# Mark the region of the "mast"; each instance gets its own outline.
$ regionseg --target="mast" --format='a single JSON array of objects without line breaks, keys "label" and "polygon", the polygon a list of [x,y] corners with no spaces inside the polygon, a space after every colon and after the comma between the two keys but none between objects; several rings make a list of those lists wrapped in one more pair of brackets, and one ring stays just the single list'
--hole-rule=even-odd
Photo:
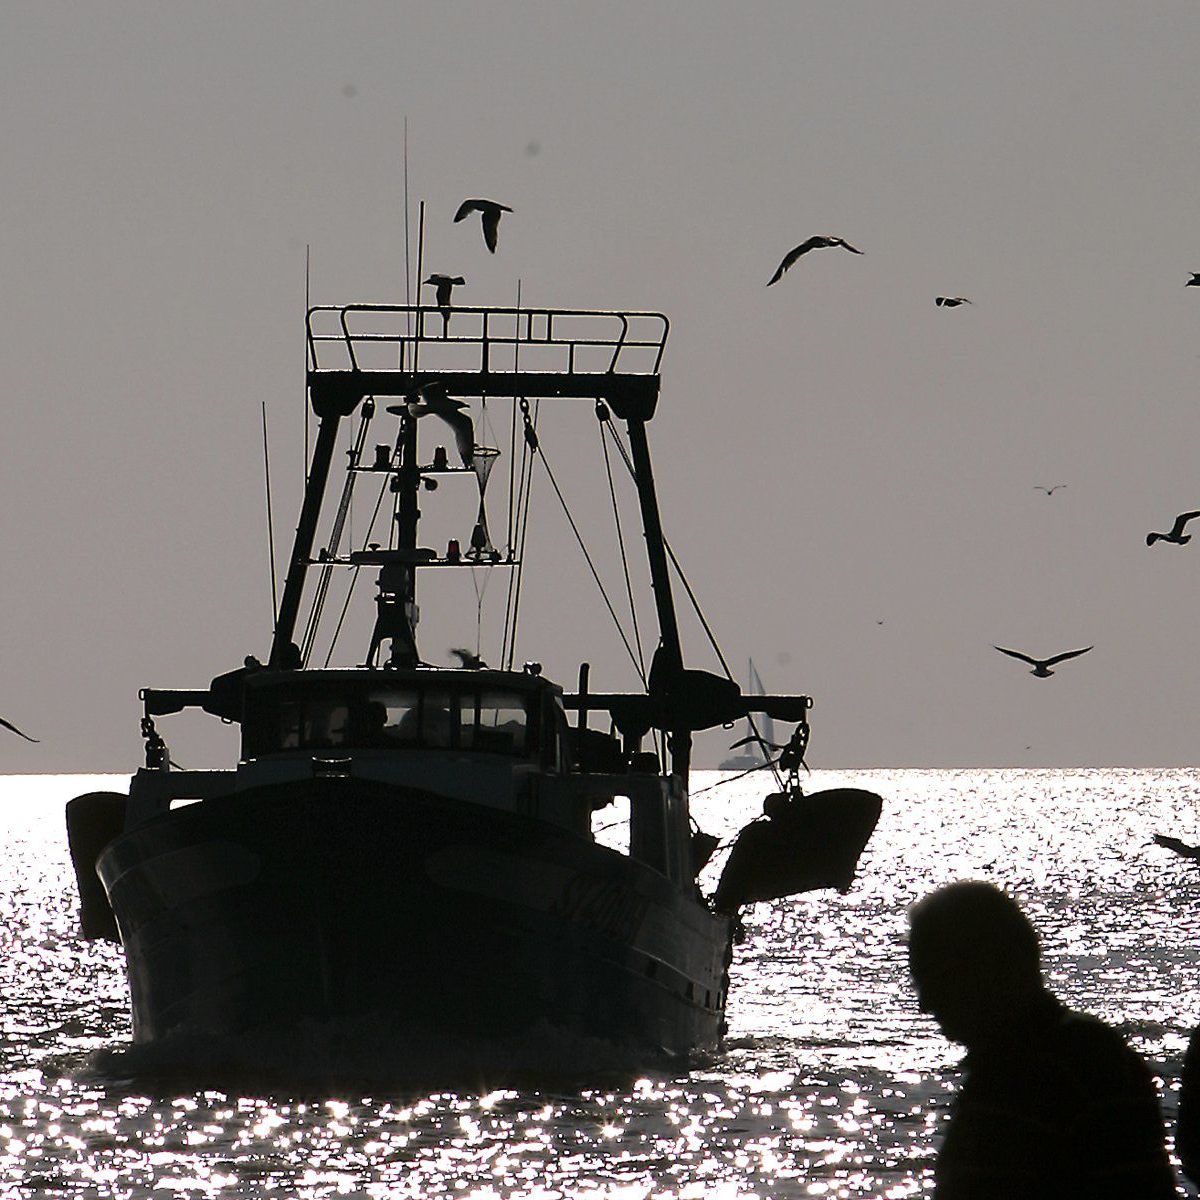
[{"label": "mast", "polygon": [[[626,422],[648,556],[650,574],[660,632],[660,645],[655,657],[655,667],[665,675],[668,689],[673,691],[673,682],[683,671],[681,643],[670,584],[669,572],[645,426],[645,417],[627,413]],[[686,779],[690,764],[691,734],[688,728],[675,728],[670,731],[669,745],[673,771]]]},{"label": "mast", "polygon": [[416,596],[418,501],[421,473],[417,460],[417,418],[407,413],[401,416],[400,446],[401,462],[394,481],[397,492],[395,518],[397,529],[397,550],[377,553],[376,558],[381,567],[376,598],[377,614],[367,662],[374,666],[383,640],[390,640],[388,666],[405,668],[415,667],[419,661],[415,636],[417,620]]},{"label": "mast", "polygon": [[335,452],[341,417],[340,411],[332,410],[321,414],[311,464],[306,481],[305,492],[273,637],[269,666],[275,670],[299,666],[297,648],[294,642],[295,627],[330,467]]}]

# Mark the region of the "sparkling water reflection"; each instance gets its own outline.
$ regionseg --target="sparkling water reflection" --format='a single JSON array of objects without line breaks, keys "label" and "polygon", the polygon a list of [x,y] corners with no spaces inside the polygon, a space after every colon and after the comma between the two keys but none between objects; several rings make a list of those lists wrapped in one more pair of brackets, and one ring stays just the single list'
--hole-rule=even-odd
[{"label": "sparkling water reflection", "polygon": [[[953,1090],[957,1052],[914,1007],[907,985],[903,943],[906,906],[934,886],[961,877],[989,878],[1017,895],[1044,935],[1047,972],[1062,998],[1117,1025],[1151,1062],[1172,1118],[1180,1056],[1200,1010],[1196,941],[1200,869],[1150,844],[1155,831],[1200,841],[1199,771],[1099,771],[816,772],[809,789],[847,784],[875,788],[885,797],[884,813],[853,890],[846,897],[824,892],[753,909],[734,964],[729,1037],[722,1053],[689,1072],[560,1087],[513,1087],[501,1078],[471,1089],[395,1095],[385,1087],[292,1090],[218,1087],[203,1077],[168,1088],[136,1075],[114,1076],[110,1050],[128,1043],[127,997],[118,950],[78,940],[73,883],[63,835],[62,803],[76,792],[112,786],[112,779],[6,778],[0,860],[0,1195],[78,1197],[209,1196],[528,1197],[904,1197],[929,1195],[939,1124]],[[695,806],[702,826],[727,838],[757,811],[767,784],[750,778],[699,795]]]}]

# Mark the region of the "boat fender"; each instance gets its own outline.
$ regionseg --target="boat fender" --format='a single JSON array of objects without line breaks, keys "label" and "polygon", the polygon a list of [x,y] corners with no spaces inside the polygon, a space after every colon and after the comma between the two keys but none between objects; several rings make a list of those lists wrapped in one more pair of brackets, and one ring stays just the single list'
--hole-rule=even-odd
[{"label": "boat fender", "polygon": [[80,901],[80,926],[82,936],[88,940],[120,941],[116,921],[105,890],[96,871],[96,863],[102,851],[124,828],[128,795],[112,792],[90,792],[75,797],[66,804],[66,818],[69,849],[75,873]]}]

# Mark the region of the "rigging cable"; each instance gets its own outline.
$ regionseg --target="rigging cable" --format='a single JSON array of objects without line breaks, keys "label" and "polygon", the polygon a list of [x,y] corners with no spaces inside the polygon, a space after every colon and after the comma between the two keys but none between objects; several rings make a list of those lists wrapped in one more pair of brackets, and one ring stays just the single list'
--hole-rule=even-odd
[{"label": "rigging cable", "polygon": [[[310,369],[316,370],[315,347],[311,339],[310,292],[310,271],[311,245],[306,243],[305,272],[305,332],[306,336],[305,357]],[[304,443],[304,457],[302,467],[302,482],[306,489],[308,477],[310,448],[310,421],[307,379],[303,391]]]},{"label": "rigging cable", "polygon": [[506,669],[511,670],[515,650],[518,618],[528,526],[528,517],[533,478],[533,460],[537,446],[536,426],[540,408],[540,400],[535,401],[532,424],[529,419],[527,398],[521,397],[520,402],[525,419],[525,435],[523,448],[520,493],[518,499],[517,527],[519,532],[516,569],[510,573],[511,625],[507,613],[505,631]]},{"label": "rigging cable", "polygon": [[[515,448],[516,444],[517,406],[514,398],[511,413],[507,529],[507,545],[511,559],[514,539],[514,475],[516,467],[516,459]],[[514,333],[514,375],[519,365],[520,325],[521,315],[521,280],[518,278]]]},{"label": "rigging cable", "polygon": [[[736,682],[717,641],[693,591],[669,542],[664,533],[663,545],[679,579],[685,590],[695,612],[728,679]],[[607,422],[615,444],[631,477],[636,482],[636,474],[625,448],[612,424]]]},{"label": "rigging cable", "polygon": [[[521,564],[523,559],[524,539],[521,520],[521,508],[526,486],[526,474],[531,451],[528,436],[523,440],[517,487],[514,487],[514,474],[517,470],[516,441],[517,414],[518,402],[514,396],[511,412],[508,503],[508,530],[507,547],[510,564],[516,557],[516,564],[508,573],[500,662],[511,666],[512,652],[515,648],[516,609],[513,596],[519,597]],[[518,277],[515,316],[513,365],[514,375],[519,374],[521,295],[522,281]],[[521,401],[527,412],[527,401],[522,396]]]},{"label": "rigging cable", "polygon": [[628,600],[635,643],[637,650],[637,664],[640,677],[644,685],[647,678],[645,668],[644,653],[641,638],[627,555],[607,443],[604,434],[603,425],[609,422],[609,411],[603,401],[597,401],[595,410],[599,425],[599,430],[607,477]]},{"label": "rigging cable", "polygon": [[[323,665],[329,667],[353,595],[354,589],[362,569],[361,565],[355,565],[353,572]],[[381,508],[391,476],[387,475],[382,483],[364,540],[364,546],[368,544]]]},{"label": "rigging cable", "polygon": [[269,461],[269,449],[266,405],[265,400],[261,402],[266,498],[266,508],[272,605],[272,628],[278,622],[278,606],[276,572],[276,562],[273,527],[272,496]]},{"label": "rigging cable", "polygon": [[[340,501],[330,533],[327,548],[322,558],[328,560],[336,556],[347,519],[357,473],[354,469],[359,462],[371,419],[374,413],[374,399],[368,396],[363,404],[359,429],[352,448],[348,451],[350,462]],[[304,665],[308,664],[326,599],[333,568],[332,561],[322,561],[322,568],[301,645],[301,658]]]},{"label": "rigging cable", "polygon": [[[678,578],[684,588],[696,615],[728,679],[732,682],[736,682],[706,617],[673,549],[664,533],[663,545]],[[606,422],[627,470],[636,483],[636,472],[617,431],[610,422]],[[783,781],[779,772],[777,760],[767,760],[763,765],[770,765],[778,787],[783,788]],[[763,740],[753,714],[746,713],[747,720],[761,746]],[[741,775],[720,782],[731,782]],[[751,770],[762,769],[757,766]]]},{"label": "rigging cable", "polygon": [[[535,444],[534,449],[540,454],[540,458],[585,559],[628,654],[636,670],[642,671],[638,657],[632,648],[588,550],[543,449]],[[646,682],[644,674],[641,679]]]}]

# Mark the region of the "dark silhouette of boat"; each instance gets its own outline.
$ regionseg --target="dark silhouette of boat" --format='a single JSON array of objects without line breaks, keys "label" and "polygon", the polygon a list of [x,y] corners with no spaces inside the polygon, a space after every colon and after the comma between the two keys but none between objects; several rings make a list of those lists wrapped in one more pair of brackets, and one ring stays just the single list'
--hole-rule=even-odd
[{"label": "dark silhouette of boat", "polygon": [[[722,1034],[738,905],[760,896],[844,883],[865,840],[860,821],[846,847],[798,834],[794,873],[776,843],[765,885],[745,853],[719,907],[697,885],[704,843],[688,812],[691,734],[757,714],[805,724],[807,696],[743,695],[733,680],[684,666],[647,437],[658,400],[667,321],[661,314],[455,308],[456,336],[443,336],[435,307],[353,305],[312,308],[307,315],[309,401],[319,424],[268,656],[217,676],[206,689],[143,689],[145,758],[127,794],[89,793],[68,804],[68,834],[79,885],[84,936],[120,939],[127,963],[135,1042],[151,1044],[184,1030],[237,1035],[313,1022],[336,1029],[361,1019],[439,1038],[504,1037],[546,1025],[654,1054],[680,1055],[715,1046]],[[549,680],[535,662],[513,667],[508,628],[498,654],[459,652],[460,666],[431,666],[417,649],[417,579],[465,569],[520,571],[524,536],[517,523],[494,545],[483,500],[494,449],[476,446],[468,467],[417,449],[447,428],[419,418],[432,395],[451,396],[458,439],[483,428],[460,415],[481,398],[512,407],[513,446],[526,458],[540,454],[536,404],[564,404],[595,417],[624,456],[637,493],[659,637],[641,691],[593,692],[586,662],[569,690]],[[351,668],[317,667],[314,642],[331,575],[376,571],[375,624],[364,663]],[[176,770],[156,722],[188,708],[241,726],[241,758],[228,770]],[[455,473],[468,485],[473,535],[442,548],[421,545],[419,502],[453,501]],[[345,518],[353,488],[372,480],[392,505],[392,534],[357,548],[345,544]],[[599,844],[591,823],[618,798],[629,799],[628,850]],[[340,501],[325,505],[344,422],[358,420]],[[381,416],[389,441],[368,450],[368,433]],[[539,353],[534,369],[518,369],[520,350]],[[837,857],[837,869],[813,873],[812,861]]]}]

